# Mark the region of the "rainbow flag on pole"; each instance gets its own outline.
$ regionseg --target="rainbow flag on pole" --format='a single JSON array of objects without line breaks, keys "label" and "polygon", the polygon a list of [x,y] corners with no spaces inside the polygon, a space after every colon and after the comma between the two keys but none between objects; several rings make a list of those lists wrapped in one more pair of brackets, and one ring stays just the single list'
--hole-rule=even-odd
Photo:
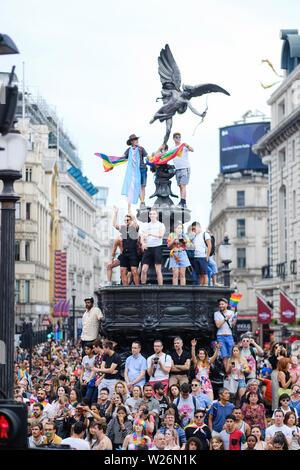
[{"label": "rainbow flag on pole", "polygon": [[159,153],[152,156],[148,157],[147,162],[148,164],[153,165],[160,165],[168,163],[171,160],[176,157],[181,157],[185,144],[183,143],[179,147],[168,151],[163,154]]},{"label": "rainbow flag on pole", "polygon": [[95,155],[101,158],[103,162],[103,167],[105,172],[111,171],[114,167],[119,165],[128,161],[128,159],[124,157],[108,156],[102,153],[95,153]]},{"label": "rainbow flag on pole", "polygon": [[242,297],[242,294],[234,293],[233,293],[230,298],[229,303],[229,305],[233,308],[237,308],[238,304],[240,301]]}]

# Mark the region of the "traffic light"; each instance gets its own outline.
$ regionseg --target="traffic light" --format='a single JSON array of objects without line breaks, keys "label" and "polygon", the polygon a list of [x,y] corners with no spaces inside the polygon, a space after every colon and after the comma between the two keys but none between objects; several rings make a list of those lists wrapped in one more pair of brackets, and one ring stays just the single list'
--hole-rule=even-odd
[{"label": "traffic light", "polygon": [[28,445],[27,430],[27,405],[16,403],[10,400],[0,400],[0,450],[7,449],[27,449]]}]

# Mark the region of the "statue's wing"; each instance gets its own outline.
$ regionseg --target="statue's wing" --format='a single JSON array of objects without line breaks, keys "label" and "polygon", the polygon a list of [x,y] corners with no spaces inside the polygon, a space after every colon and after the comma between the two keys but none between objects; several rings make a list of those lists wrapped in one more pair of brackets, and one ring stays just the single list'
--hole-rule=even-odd
[{"label": "statue's wing", "polygon": [[163,88],[171,89],[174,88],[180,92],[181,80],[181,76],[180,71],[177,65],[170,49],[169,45],[167,44],[164,49],[162,49],[158,58],[158,70]]},{"label": "statue's wing", "polygon": [[208,83],[206,84],[198,85],[194,86],[184,85],[183,88],[183,94],[187,99],[191,99],[191,98],[200,96],[204,94],[215,92],[220,92],[230,96],[229,92],[226,91],[226,90],[219,86],[215,84]]}]

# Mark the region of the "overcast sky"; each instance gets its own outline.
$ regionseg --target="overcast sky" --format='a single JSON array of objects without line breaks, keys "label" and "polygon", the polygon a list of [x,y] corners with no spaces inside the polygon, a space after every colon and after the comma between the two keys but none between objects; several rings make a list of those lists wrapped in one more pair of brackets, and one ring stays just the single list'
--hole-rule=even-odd
[{"label": "overcast sky", "polygon": [[[125,199],[119,194],[126,168],[121,166],[107,174],[103,173],[101,162],[93,153],[98,151],[113,155],[121,155],[126,148],[126,141],[131,132],[141,136],[140,142],[150,154],[161,144],[165,131],[165,123],[148,124],[160,103],[155,103],[156,97],[160,96],[160,82],[157,70],[157,57],[162,47],[168,42],[180,69],[183,83],[193,85],[212,81],[231,92],[230,97],[218,93],[209,95],[207,118],[193,133],[200,119],[189,111],[174,119],[173,130],[181,131],[184,140],[196,150],[191,156],[192,175],[188,190],[188,204],[193,212],[192,218],[200,220],[204,226],[208,225],[212,183],[219,171],[219,128],[239,119],[248,109],[257,110],[270,114],[266,102],[271,92],[260,87],[259,80],[266,77],[264,69],[259,62],[267,57],[279,71],[282,41],[278,38],[280,29],[300,27],[300,6],[297,0],[282,1],[276,0],[225,0],[188,0],[184,2],[177,0],[112,0],[108,1],[98,0],[52,0],[48,2],[37,0],[0,0],[0,31],[11,36],[22,53],[18,56],[0,56],[0,70],[8,71],[11,65],[16,64],[18,78],[22,80],[22,62],[25,61],[25,82],[34,92],[42,95],[57,111],[78,149],[84,172],[94,184],[110,186],[109,203],[126,207]],[[205,108],[206,98],[202,97],[193,100],[192,105],[201,111]],[[149,184],[147,188],[148,197],[154,190],[152,173],[148,173]],[[172,188],[177,189],[175,180]]]}]

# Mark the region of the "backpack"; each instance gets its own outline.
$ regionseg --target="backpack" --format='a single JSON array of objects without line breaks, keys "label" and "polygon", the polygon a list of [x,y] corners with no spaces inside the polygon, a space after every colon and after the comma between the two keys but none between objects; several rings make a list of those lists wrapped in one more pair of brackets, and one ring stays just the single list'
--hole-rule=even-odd
[{"label": "backpack", "polygon": [[[192,396],[192,399],[194,407],[194,413],[196,412],[197,408],[197,404],[196,397],[194,396]],[[180,400],[180,397],[177,397],[173,402],[173,403],[177,408]]]},{"label": "backpack", "polygon": [[[211,249],[209,255],[210,256],[216,255],[215,254],[216,250],[215,249],[215,237],[213,235],[209,235],[211,236]],[[205,233],[207,232],[203,232],[203,238],[206,246],[207,246],[207,242],[205,238]]]},{"label": "backpack", "polygon": [[[255,361],[256,367],[256,376],[257,374],[257,364],[256,353],[253,347],[250,346],[250,348],[249,346],[250,352]],[[246,379],[247,377],[247,376],[251,374],[251,370],[250,372],[246,372],[245,375]]]}]

